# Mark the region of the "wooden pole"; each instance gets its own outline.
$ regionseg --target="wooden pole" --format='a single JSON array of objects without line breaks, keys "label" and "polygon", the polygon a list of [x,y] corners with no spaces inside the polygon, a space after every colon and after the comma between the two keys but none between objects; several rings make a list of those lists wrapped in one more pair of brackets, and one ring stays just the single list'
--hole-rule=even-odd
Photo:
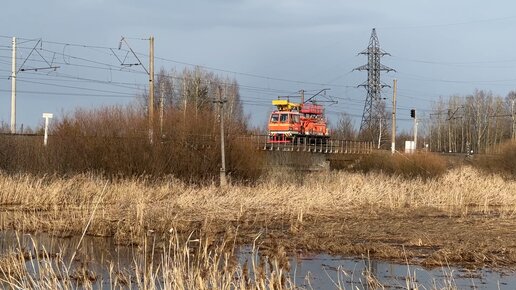
[{"label": "wooden pole", "polygon": [[148,113],[149,139],[151,144],[153,143],[154,135],[153,137],[153,133],[154,105],[154,38],[152,35],[149,40],[150,49],[149,60],[149,92],[148,109]]},{"label": "wooden pole", "polygon": [[219,113],[220,127],[221,149],[221,158],[220,179],[220,186],[223,187],[227,186],[226,171],[225,156],[225,152],[224,119],[224,103],[226,100],[226,90],[224,90],[224,99],[222,99],[222,95],[219,91],[219,101],[220,109]]},{"label": "wooden pole", "polygon": [[396,105],[397,85],[397,81],[395,78],[393,81],[393,91],[392,110],[392,124],[391,149],[391,153],[394,154],[395,152],[396,131]]},{"label": "wooden pole", "polygon": [[16,39],[14,36],[12,39],[12,64],[11,85],[12,85],[11,92],[11,117],[10,130],[11,134],[15,134],[16,132]]}]

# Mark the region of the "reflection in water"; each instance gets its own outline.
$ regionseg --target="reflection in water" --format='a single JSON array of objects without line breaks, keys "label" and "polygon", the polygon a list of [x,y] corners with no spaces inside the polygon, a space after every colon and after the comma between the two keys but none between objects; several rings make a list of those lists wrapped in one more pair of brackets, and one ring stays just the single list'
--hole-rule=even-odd
[{"label": "reflection in water", "polygon": [[[81,236],[55,237],[45,233],[27,234],[11,231],[2,231],[0,235],[0,254],[5,255],[15,252],[25,254],[26,267],[29,272],[37,277],[42,269],[41,261],[47,261],[56,276],[65,276],[74,281],[86,278],[90,280],[94,289],[109,289],[111,277],[122,275],[128,276],[129,270],[135,268],[135,263],[142,264],[142,249],[135,247],[123,247],[116,245],[113,238],[107,237],[96,237],[86,236],[81,240]],[[2,288],[7,285],[0,284]],[[135,285],[132,289],[138,289]]]},{"label": "reflection in water", "polygon": [[[420,288],[429,289],[455,288],[460,289],[470,288],[481,289],[516,289],[516,275],[512,273],[507,274],[486,269],[475,271],[446,267],[439,269],[428,270],[418,266],[396,264],[366,259],[357,259],[343,258],[322,254],[324,255],[299,255],[289,258],[290,268],[289,276],[295,283],[297,287],[308,289],[377,289],[383,287],[389,289],[397,288],[408,289]],[[154,252],[156,262],[160,260],[162,253],[151,247],[144,251],[141,247],[128,247],[115,245],[113,238],[95,237],[85,237],[78,248],[80,237],[57,238],[46,234],[20,234],[10,231],[0,232],[0,253],[5,254],[14,249],[21,249],[25,252],[37,252],[43,250],[51,255],[62,254],[62,260],[66,263],[70,262],[73,252],[78,249],[72,263],[74,269],[86,268],[95,276],[98,289],[105,285],[109,285],[110,273],[129,273],[137,265],[146,265],[145,258],[149,259],[149,253]],[[238,254],[238,260],[241,265],[248,263],[254,259],[261,259],[268,263],[268,258],[264,256],[253,256],[250,247],[241,247]],[[269,266],[269,273],[273,267]],[[152,239],[148,242],[152,244]]]},{"label": "reflection in water", "polygon": [[[364,259],[343,258],[324,254],[301,256],[290,257],[290,274],[297,286],[309,289],[417,289],[516,289],[516,273],[495,271],[490,269],[469,270],[445,266],[441,268],[427,269],[420,266],[395,264],[386,262]],[[247,247],[241,254],[240,261],[246,261],[245,255],[251,255]]]},{"label": "reflection in water", "polygon": [[367,259],[363,275],[365,278],[365,288],[369,290],[370,289],[375,289],[380,288],[381,284],[378,280],[378,265],[376,260],[373,260]]}]

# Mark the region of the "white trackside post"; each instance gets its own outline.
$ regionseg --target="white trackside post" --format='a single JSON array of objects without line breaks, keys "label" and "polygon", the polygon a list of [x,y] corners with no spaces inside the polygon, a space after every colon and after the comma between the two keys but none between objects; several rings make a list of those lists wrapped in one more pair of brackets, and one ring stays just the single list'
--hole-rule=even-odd
[{"label": "white trackside post", "polygon": [[52,113],[43,113],[42,117],[45,119],[44,137],[44,146],[47,146],[48,142],[48,134],[49,120],[54,117]]}]

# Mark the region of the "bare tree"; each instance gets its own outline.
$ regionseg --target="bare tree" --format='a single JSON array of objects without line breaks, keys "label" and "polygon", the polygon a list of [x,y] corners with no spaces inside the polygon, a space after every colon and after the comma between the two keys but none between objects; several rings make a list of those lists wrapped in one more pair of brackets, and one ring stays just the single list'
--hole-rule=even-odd
[{"label": "bare tree", "polygon": [[336,126],[332,131],[332,138],[347,140],[352,140],[356,138],[357,137],[357,133],[352,119],[350,115],[346,113],[341,113],[339,117],[339,119]]},{"label": "bare tree", "polygon": [[163,68],[161,68],[156,77],[155,86],[155,91],[157,94],[154,99],[155,99],[155,107],[158,108],[160,104],[159,105],[161,95],[163,95],[164,101],[164,107],[172,107],[174,103],[177,98],[174,88],[176,82],[175,71],[168,72]]},{"label": "bare tree", "polygon": [[450,96],[447,102],[440,100],[434,107],[434,112],[430,114],[430,121],[428,130],[430,135],[430,146],[431,150],[454,152],[465,152],[471,150],[475,152],[487,152],[506,140],[511,136],[511,113],[512,97],[516,97],[516,93],[510,93],[505,99],[490,92],[481,90],[476,90],[473,94],[466,96]]}]

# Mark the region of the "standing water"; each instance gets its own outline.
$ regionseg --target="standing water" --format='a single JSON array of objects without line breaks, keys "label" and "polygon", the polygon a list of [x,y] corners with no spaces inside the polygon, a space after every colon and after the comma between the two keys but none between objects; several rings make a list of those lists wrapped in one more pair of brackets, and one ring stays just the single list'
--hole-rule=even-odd
[{"label": "standing water", "polygon": [[[289,266],[286,275],[298,289],[468,289],[516,289],[516,274],[512,272],[506,273],[490,269],[470,270],[445,266],[441,268],[429,269],[412,265],[403,265],[365,259],[357,259],[321,254],[317,255],[299,255],[288,258]],[[24,254],[27,258],[25,263],[31,276],[43,271],[40,264],[47,259],[55,259],[53,267],[70,268],[61,273],[61,280],[65,275],[74,280],[79,272],[87,276],[93,289],[110,289],[113,284],[112,279],[123,274],[128,281],[119,284],[125,288],[138,289],[138,275],[135,269],[150,264],[144,259],[152,259],[158,267],[158,262],[163,256],[163,252],[151,247],[144,252],[141,247],[116,245],[113,238],[85,236],[82,240],[79,236],[58,238],[45,234],[21,234],[11,231],[0,232],[0,251],[4,257],[15,250]],[[253,253],[250,247],[241,247],[236,255],[240,267],[252,269],[252,261],[266,265],[266,271],[269,276],[274,268],[271,260],[263,254]],[[162,289],[165,282],[158,276],[156,280],[156,289]],[[0,263],[0,275],[6,275],[3,271],[8,266]],[[148,257],[149,251],[156,257]],[[59,262],[54,257],[60,257]]]}]

